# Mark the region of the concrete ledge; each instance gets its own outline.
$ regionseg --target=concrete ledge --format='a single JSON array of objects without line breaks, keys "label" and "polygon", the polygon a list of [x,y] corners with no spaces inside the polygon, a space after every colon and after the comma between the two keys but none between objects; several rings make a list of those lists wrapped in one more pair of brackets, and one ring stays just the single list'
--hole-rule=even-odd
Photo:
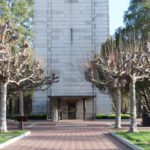
[{"label": "concrete ledge", "polygon": [[109,134],[114,137],[118,140],[123,143],[129,147],[133,150],[144,150],[144,149],[136,145],[135,145],[127,140],[125,139],[113,132],[110,132]]},{"label": "concrete ledge", "polygon": [[19,140],[31,134],[31,132],[29,131],[19,136],[13,138],[1,144],[0,145],[0,149],[1,149]]}]

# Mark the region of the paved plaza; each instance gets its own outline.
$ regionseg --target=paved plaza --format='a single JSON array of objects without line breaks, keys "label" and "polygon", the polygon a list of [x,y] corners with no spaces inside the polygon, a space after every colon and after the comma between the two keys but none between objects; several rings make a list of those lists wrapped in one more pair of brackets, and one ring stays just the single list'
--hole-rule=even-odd
[{"label": "paved plaza", "polygon": [[109,124],[107,123],[109,122],[92,121],[88,121],[84,122],[75,120],[77,121],[61,121],[58,123],[53,123],[50,121],[36,122],[28,123],[28,130],[32,131],[31,132],[31,135],[18,141],[15,143],[3,148],[3,150],[129,150],[129,148],[128,148],[122,144],[111,137],[108,133],[111,129]]}]

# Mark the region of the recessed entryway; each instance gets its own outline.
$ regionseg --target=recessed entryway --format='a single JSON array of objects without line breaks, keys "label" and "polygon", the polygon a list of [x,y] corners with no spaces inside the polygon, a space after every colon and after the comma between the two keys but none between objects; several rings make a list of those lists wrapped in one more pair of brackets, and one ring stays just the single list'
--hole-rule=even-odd
[{"label": "recessed entryway", "polygon": [[78,96],[80,97],[75,96],[71,97],[71,96],[60,97],[62,96],[57,97],[53,97],[55,96],[51,97],[51,114],[52,118],[54,121],[63,120],[74,120],[78,119],[89,120],[93,118],[94,111],[93,102],[94,104],[93,97],[88,96],[86,97]]},{"label": "recessed entryway", "polygon": [[75,102],[73,103],[68,103],[68,119],[76,119],[76,103]]}]

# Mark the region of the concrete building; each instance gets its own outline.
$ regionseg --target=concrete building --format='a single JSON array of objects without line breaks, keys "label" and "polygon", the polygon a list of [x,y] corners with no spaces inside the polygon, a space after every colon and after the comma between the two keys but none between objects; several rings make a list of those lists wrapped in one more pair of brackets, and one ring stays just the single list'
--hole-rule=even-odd
[{"label": "concrete building", "polygon": [[52,86],[48,91],[44,92],[36,92],[33,98],[32,109],[32,114],[48,114],[50,118],[57,121],[59,117],[59,119],[90,119],[94,117],[96,113],[102,112],[103,113],[111,113],[112,105],[110,97],[107,95],[102,94],[88,82],[84,78],[84,74],[82,71],[82,65],[86,62],[87,58],[91,55],[93,51],[99,51],[102,43],[108,38],[109,34],[109,11],[108,0],[35,0],[34,27],[35,38],[34,42],[35,54],[42,57],[45,62],[46,66],[46,74],[50,74],[51,72],[55,72],[60,76],[59,82]]}]

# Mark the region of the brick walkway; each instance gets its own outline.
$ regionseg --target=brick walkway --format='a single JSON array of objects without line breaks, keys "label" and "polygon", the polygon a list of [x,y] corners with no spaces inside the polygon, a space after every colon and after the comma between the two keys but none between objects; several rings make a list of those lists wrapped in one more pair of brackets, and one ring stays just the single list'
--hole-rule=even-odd
[{"label": "brick walkway", "polygon": [[110,128],[107,122],[89,121],[85,122],[81,121],[61,121],[60,123],[56,124],[53,123],[49,121],[45,121],[47,122],[35,122],[32,127],[30,126],[29,130],[31,130],[32,134],[26,138],[22,139],[15,143],[10,145],[10,146],[3,148],[3,150],[129,150],[129,148],[128,148],[114,139],[109,135],[108,134],[108,130],[109,132]]}]

